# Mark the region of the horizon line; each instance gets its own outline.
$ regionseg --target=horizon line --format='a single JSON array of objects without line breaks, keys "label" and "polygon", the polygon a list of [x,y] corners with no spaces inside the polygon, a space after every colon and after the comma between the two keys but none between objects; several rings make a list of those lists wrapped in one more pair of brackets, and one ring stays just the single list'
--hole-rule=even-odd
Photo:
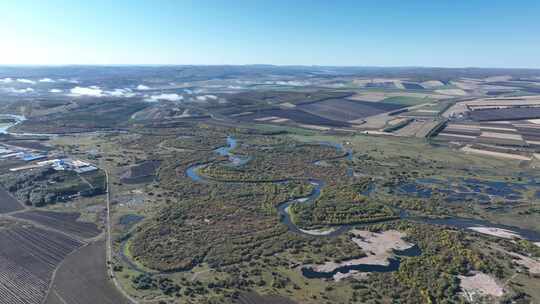
[{"label": "horizon line", "polygon": [[482,69],[505,70],[540,70],[540,67],[502,67],[492,66],[488,67],[474,66],[461,66],[457,67],[453,66],[434,66],[412,65],[398,65],[394,66],[380,65],[317,65],[295,64],[267,64],[263,63],[243,64],[179,64],[171,63],[167,64],[137,63],[105,64],[81,64],[77,63],[55,64],[35,64],[31,63],[27,64],[6,64],[0,63],[0,67],[29,68],[35,67],[39,68],[44,67],[182,67],[240,67],[261,66],[284,68],[300,67],[311,68],[368,68],[391,69]]}]

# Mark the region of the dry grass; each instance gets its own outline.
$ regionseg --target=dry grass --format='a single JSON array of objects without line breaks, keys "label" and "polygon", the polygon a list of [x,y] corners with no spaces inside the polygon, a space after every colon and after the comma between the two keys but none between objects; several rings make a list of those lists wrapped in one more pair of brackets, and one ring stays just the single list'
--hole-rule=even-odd
[{"label": "dry grass", "polygon": [[434,120],[426,120],[424,121],[420,120],[416,120],[411,123],[395,132],[393,132],[399,136],[416,137],[422,138],[426,136],[439,122]]},{"label": "dry grass", "polygon": [[506,252],[514,258],[514,262],[528,269],[529,273],[534,274],[540,274],[540,262],[536,259],[519,254],[511,252]]},{"label": "dry grass", "polygon": [[483,131],[482,133],[481,131],[480,137],[494,138],[501,139],[515,140],[519,141],[523,141],[523,137],[519,134],[500,133],[492,132],[487,132]]},{"label": "dry grass", "polygon": [[520,155],[507,153],[490,151],[472,148],[469,146],[465,146],[460,150],[466,153],[469,153],[483,155],[496,157],[510,159],[519,160],[523,160],[527,161],[531,160],[531,157]]}]

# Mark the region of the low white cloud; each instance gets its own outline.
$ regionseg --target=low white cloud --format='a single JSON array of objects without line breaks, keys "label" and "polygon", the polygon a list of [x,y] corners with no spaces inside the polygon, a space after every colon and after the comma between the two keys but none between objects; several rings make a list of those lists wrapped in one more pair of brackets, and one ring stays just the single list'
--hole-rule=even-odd
[{"label": "low white cloud", "polygon": [[103,92],[100,88],[96,86],[86,87],[81,87],[77,86],[77,87],[71,89],[70,91],[70,95],[75,97],[84,96],[100,97],[104,96]]},{"label": "low white cloud", "polygon": [[216,100],[218,97],[214,95],[201,95],[203,96],[198,96],[195,98],[199,101],[205,101],[212,100]]},{"label": "low white cloud", "polygon": [[21,83],[30,84],[35,84],[36,82],[32,80],[22,78],[19,78],[18,77],[17,82]]},{"label": "low white cloud", "polygon": [[265,83],[270,84],[284,85],[295,86],[306,86],[312,84],[308,81],[296,81],[293,80],[289,81],[277,81],[271,82],[268,81]]},{"label": "low white cloud", "polygon": [[148,96],[145,100],[149,102],[166,101],[179,101],[183,100],[183,96],[178,95],[178,94],[173,93],[171,94],[163,94]]},{"label": "low white cloud", "polygon": [[145,85],[141,84],[139,84],[136,89],[142,91],[146,90],[150,90],[151,88]]},{"label": "low white cloud", "polygon": [[12,83],[14,80],[12,78],[2,78],[4,79],[0,79],[0,83],[5,83],[3,84]]},{"label": "low white cloud", "polygon": [[39,82],[44,83],[54,83],[55,81],[53,79],[49,78],[43,78],[39,80]]},{"label": "low white cloud", "polygon": [[132,92],[132,90],[128,88],[124,88],[126,89],[115,89],[112,91],[106,91],[105,93],[110,96],[117,97],[125,97],[127,98],[136,96],[136,93]]},{"label": "low white cloud", "polygon": [[16,94],[22,94],[34,92],[34,89],[30,88],[19,89],[13,88],[4,88],[6,89],[2,89],[6,92]]},{"label": "low white cloud", "polygon": [[189,95],[193,94],[193,90],[188,89],[184,89],[184,92],[187,94],[191,94]]},{"label": "low white cloud", "polygon": [[61,93],[64,91],[60,89],[52,89],[48,91],[51,93]]},{"label": "low white cloud", "polygon": [[137,93],[133,92],[132,89],[126,88],[121,88],[110,90],[102,90],[99,86],[95,86],[83,87],[78,86],[71,89],[69,96],[78,97],[82,96],[95,97],[109,97],[128,98],[132,97],[137,96]]}]

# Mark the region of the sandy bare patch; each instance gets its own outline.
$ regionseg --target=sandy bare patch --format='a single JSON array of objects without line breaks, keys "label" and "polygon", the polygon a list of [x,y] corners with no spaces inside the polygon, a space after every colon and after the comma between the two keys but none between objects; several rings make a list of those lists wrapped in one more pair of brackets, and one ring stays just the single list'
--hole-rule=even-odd
[{"label": "sandy bare patch", "polygon": [[400,250],[404,250],[412,247],[415,245],[410,243],[403,240],[406,234],[396,230],[388,230],[380,233],[372,232],[364,230],[359,230],[355,229],[350,232],[355,236],[352,240],[360,247],[366,252],[370,252],[374,255],[383,255],[389,253],[392,249]]},{"label": "sandy bare patch", "polygon": [[478,272],[471,276],[459,276],[460,280],[460,286],[463,290],[466,296],[469,300],[473,300],[476,295],[485,295],[497,297],[501,297],[504,293],[504,289],[496,282],[494,278],[489,275],[479,272]]},{"label": "sandy bare patch", "polygon": [[355,270],[351,270],[349,273],[341,273],[339,272],[333,276],[333,278],[335,281],[339,281],[350,277],[354,277],[358,279],[365,278],[367,277],[368,273],[360,272]]},{"label": "sandy bare patch", "polygon": [[318,235],[316,236],[328,235],[335,231],[335,229],[316,229],[310,230],[298,229],[302,232],[311,235]]},{"label": "sandy bare patch", "polygon": [[[393,250],[404,250],[413,247],[414,245],[403,240],[402,238],[406,236],[405,234],[396,230],[390,230],[380,233],[376,233],[368,231],[354,229],[350,231],[354,236],[351,240],[358,245],[367,256],[338,263],[334,262],[327,262],[321,265],[314,266],[314,270],[320,272],[329,272],[333,271],[337,268],[345,266],[358,265],[381,265],[386,266],[390,263],[389,259],[393,256]],[[339,277],[343,277],[349,274],[343,274]]]},{"label": "sandy bare patch", "polygon": [[484,234],[503,238],[510,239],[519,238],[519,239],[523,238],[519,234],[515,232],[510,230],[492,227],[468,227],[469,230],[471,230]]},{"label": "sandy bare patch", "polygon": [[471,153],[475,154],[491,156],[496,157],[509,159],[520,160],[524,160],[528,161],[531,160],[531,157],[515,154],[499,152],[490,151],[486,150],[476,149],[469,146],[465,146],[460,150],[466,153]]}]

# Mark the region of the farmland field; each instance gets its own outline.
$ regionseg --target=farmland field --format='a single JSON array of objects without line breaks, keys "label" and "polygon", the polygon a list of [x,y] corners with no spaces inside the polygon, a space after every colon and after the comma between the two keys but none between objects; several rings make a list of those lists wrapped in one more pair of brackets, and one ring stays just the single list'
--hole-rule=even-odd
[{"label": "farmland field", "polygon": [[285,118],[301,124],[320,125],[336,127],[346,127],[350,125],[345,122],[331,119],[314,114],[299,110],[292,110],[270,109],[267,110],[260,110],[253,114],[246,115],[241,117],[242,120],[254,121],[254,120],[268,117],[272,117]]},{"label": "farmland field", "polygon": [[8,192],[4,189],[5,188],[0,187],[0,213],[4,213],[16,211],[24,209],[24,207]]},{"label": "farmland field", "polygon": [[540,118],[540,107],[521,107],[519,108],[490,109],[476,110],[472,111],[470,115],[472,120],[479,121],[486,121],[509,120],[514,120],[531,119]]},{"label": "farmland field", "polygon": [[89,238],[97,236],[100,232],[100,231],[94,223],[79,221],[80,213],[53,212],[47,211],[34,210],[32,211],[26,211],[21,213],[17,213],[15,217],[33,221],[42,225],[78,236],[84,238]]},{"label": "farmland field", "polygon": [[74,304],[124,304],[129,303],[115,288],[107,277],[105,259],[105,242],[100,240],[81,248],[65,259],[65,260],[57,271],[56,276],[51,289],[44,304],[63,304],[67,303]]},{"label": "farmland field", "polygon": [[125,183],[132,184],[151,182],[155,177],[156,170],[159,169],[160,161],[153,161],[145,161],[140,164],[133,166],[122,176],[121,181]]},{"label": "farmland field", "polygon": [[434,100],[433,99],[425,97],[426,98],[422,98],[410,96],[397,96],[393,97],[388,97],[382,100],[381,102],[387,103],[396,104],[407,106],[411,106],[424,103],[432,102]]},{"label": "farmland field", "polygon": [[388,112],[402,108],[404,106],[397,104],[386,103],[380,102],[376,103],[370,102],[354,101],[342,99],[332,99],[330,100],[299,105],[298,108],[314,115],[337,121],[350,121],[369,116],[376,115],[381,113]]},{"label": "farmland field", "polygon": [[54,270],[61,263],[64,258],[84,244],[72,238],[62,234],[26,225],[13,224],[0,230],[0,274],[2,278],[0,286],[0,303],[33,304],[41,303],[46,295],[49,283]]},{"label": "farmland field", "polygon": [[419,84],[413,83],[402,82],[402,84],[406,89],[415,90],[424,90],[424,87]]}]

